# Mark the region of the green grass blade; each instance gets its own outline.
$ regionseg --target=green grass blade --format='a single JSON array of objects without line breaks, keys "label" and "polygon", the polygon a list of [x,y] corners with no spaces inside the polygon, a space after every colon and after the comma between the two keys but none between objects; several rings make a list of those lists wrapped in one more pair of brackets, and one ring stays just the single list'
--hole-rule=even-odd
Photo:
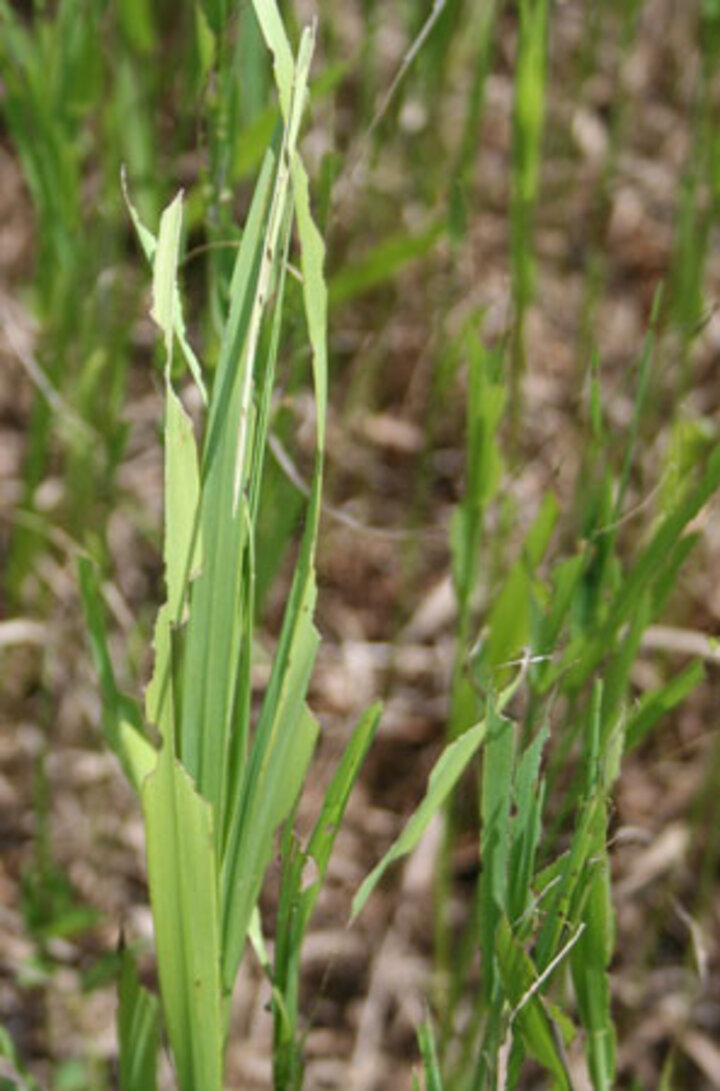
[{"label": "green grass blade", "polygon": [[[264,509],[271,503],[264,494],[266,483],[265,471],[268,449],[267,440],[272,410],[272,403],[282,320],[282,310],[276,308],[272,323],[260,389],[257,397],[256,436],[248,490],[250,521],[255,529],[255,535],[259,537],[258,521],[261,516],[267,514]],[[280,255],[280,267],[277,271],[277,290],[279,298],[283,298],[286,278],[292,222],[292,206],[288,203],[285,222],[281,230]],[[263,499],[261,510],[261,494]]]},{"label": "green grass blade", "polygon": [[667,591],[667,566],[672,564],[678,550],[681,559],[686,556],[683,536],[687,527],[720,485],[720,448],[716,447],[697,481],[689,485],[685,493],[670,513],[666,515],[624,579],[617,588],[605,619],[592,638],[571,642],[561,662],[548,672],[545,682],[546,687],[567,672],[567,684],[574,689],[580,687],[614,644],[618,630],[635,612],[644,593],[655,584]]},{"label": "green grass blade", "polygon": [[154,298],[153,315],[163,331],[169,356],[172,350],[168,346],[169,336],[166,327],[169,320],[174,335],[180,346],[194,380],[200,392],[204,404],[207,404],[207,392],[202,376],[200,364],[187,338],[179,289],[176,279],[177,255],[180,225],[177,221],[181,215],[181,194],[177,195],[174,202],[165,212],[165,235],[160,267],[155,270],[155,261],[158,250],[159,241],[143,223],[129,195],[125,174],[121,178],[125,200],[142,249],[148,261],[153,267],[153,280]]},{"label": "green grass blade", "polygon": [[570,1091],[571,1086],[563,1058],[558,1049],[556,1037],[539,991],[534,991],[539,975],[532,961],[514,936],[506,917],[502,916],[498,923],[496,948],[499,968],[505,993],[513,1009],[514,1022],[518,1025],[526,1050],[552,1075],[554,1091]]},{"label": "green grass blade", "polygon": [[[299,706],[289,686],[283,695],[284,700],[272,725],[273,739],[265,751],[263,762],[253,761],[255,751],[251,752],[248,781],[249,785],[240,817],[233,823],[221,875],[223,978],[226,993],[231,989],[243,951],[249,926],[267,866],[272,856],[275,832],[291,811],[304,781],[317,738],[318,724],[305,705]],[[304,666],[309,679],[307,659],[314,660],[315,648],[309,648]]]},{"label": "green grass blade", "polygon": [[175,754],[176,750],[176,690],[178,686],[178,628],[185,617],[185,605],[189,584],[201,566],[201,537],[198,522],[200,487],[197,452],[192,424],[173,389],[171,380],[174,334],[177,325],[176,312],[179,305],[177,273],[182,225],[182,199],[179,193],[162,215],[153,262],[153,317],[163,333],[165,348],[165,512],[164,555],[167,603],[158,614],[154,638],[155,659],[153,675],[146,693],[146,714],[149,722],[154,723]]},{"label": "green grass blade", "polygon": [[165,343],[167,366],[171,365],[176,306],[178,291],[176,280],[182,225],[182,196],[179,192],[162,214],[153,262],[153,302],[151,316],[163,332]]},{"label": "green grass blade", "polygon": [[615,1034],[610,1011],[610,991],[607,971],[613,948],[612,911],[609,886],[609,866],[604,845],[601,849],[603,863],[601,867],[596,867],[587,881],[590,887],[583,916],[584,931],[571,952],[571,963],[580,1019],[587,1034],[586,1050],[595,1091],[610,1091],[615,1082]]},{"label": "green grass blade", "polygon": [[302,703],[314,664],[319,638],[312,620],[316,597],[315,577],[312,562],[319,506],[319,477],[317,473],[300,554],[285,614],[282,630],[240,794],[232,802],[229,836],[223,859],[222,888],[224,970],[226,981],[233,976],[245,942],[245,933],[272,846],[275,830],[293,806],[315,743],[317,726]]},{"label": "green grass blade", "polygon": [[401,834],[381,860],[366,878],[353,898],[351,920],[358,916],[371,894],[390,865],[412,851],[417,845],[431,820],[442,808],[455,785],[482,744],[486,735],[486,725],[484,721],[472,727],[444,749],[430,776],[426,795],[405,826]]},{"label": "green grass blade", "polygon": [[499,716],[491,709],[488,716],[488,728],[483,759],[481,798],[482,833],[480,850],[482,869],[479,887],[480,911],[480,946],[483,954],[484,984],[488,1001],[494,996],[496,983],[495,960],[495,931],[501,915],[506,911],[513,771],[515,756],[515,728],[510,721]]},{"label": "green grass blade", "polygon": [[531,612],[533,601],[533,575],[548,547],[558,514],[558,504],[551,491],[544,496],[537,515],[524,540],[522,557],[510,569],[507,577],[491,609],[487,624],[488,634],[481,655],[480,666],[497,667],[521,655],[528,645],[530,634]]},{"label": "green grass blade", "polygon": [[692,663],[663,686],[645,695],[628,718],[625,735],[625,746],[626,752],[633,750],[642,743],[661,717],[675,708],[699,685],[704,681],[706,674],[703,664],[699,661]]},{"label": "green grass blade", "polygon": [[[270,143],[278,120],[278,107],[274,104],[270,104],[253,118],[243,129],[242,138],[236,144],[233,167],[235,179],[239,181],[255,172],[262,161],[266,149]],[[327,65],[314,80],[311,92],[311,101],[316,102],[331,97],[338,87],[343,83],[352,67],[352,60],[344,59]]]},{"label": "green grass blade", "polygon": [[482,648],[482,662],[494,669],[519,656],[527,645],[530,629],[531,579],[524,561],[519,561],[511,569],[493,605],[488,618],[488,637]]},{"label": "green grass blade", "polygon": [[165,481],[165,523],[164,546],[165,574],[171,622],[178,625],[182,619],[184,602],[188,584],[201,565],[200,541],[197,525],[200,486],[197,453],[192,425],[171,385],[174,331],[176,327],[179,295],[177,281],[177,272],[182,224],[182,199],[179,193],[162,215],[153,268],[153,317],[163,331],[166,353]]},{"label": "green grass blade", "polygon": [[510,218],[510,239],[513,296],[516,314],[516,323],[511,374],[513,411],[517,419],[520,390],[520,377],[525,365],[525,315],[534,295],[535,275],[533,244],[533,220],[540,187],[541,147],[545,116],[550,0],[519,0],[519,17],[518,53],[516,61],[512,151],[512,180]]},{"label": "green grass blade", "polygon": [[482,871],[477,887],[479,927],[478,933],[483,965],[482,987],[487,1015],[483,1028],[483,1041],[473,1086],[492,1086],[496,1078],[497,1060],[502,1042],[502,1011],[504,1003],[496,959],[496,931],[499,920],[506,912],[507,896],[510,819],[515,748],[515,731],[512,723],[498,715],[491,703],[488,713],[488,730],[482,770],[480,802],[482,825],[480,848]]},{"label": "green grass blade", "polygon": [[460,609],[459,640],[464,645],[467,641],[472,600],[477,578],[485,507],[495,494],[501,478],[502,463],[497,434],[505,410],[506,392],[504,384],[496,379],[497,353],[487,349],[475,335],[466,338],[468,361],[468,382],[465,449],[466,483],[464,495],[454,513],[451,531],[452,565],[455,590]]},{"label": "green grass blade", "polygon": [[556,882],[551,893],[547,894],[545,916],[536,947],[535,960],[540,971],[544,972],[558,951],[564,930],[578,924],[583,895],[588,891],[588,870],[592,870],[593,851],[597,842],[597,828],[604,830],[605,800],[600,788],[582,808],[578,817],[570,849],[558,862],[557,871],[553,871]]},{"label": "green grass blade", "polygon": [[181,1091],[222,1091],[223,1029],[221,1007],[219,913],[211,808],[198,794],[184,769],[165,745],[156,769],[144,782],[142,796],[146,822],[148,875],[164,1014]]},{"label": "green grass blade", "polygon": [[540,773],[542,752],[549,736],[549,730],[546,723],[531,744],[527,748],[518,762],[514,785],[515,815],[512,825],[512,843],[508,873],[507,909],[509,920],[514,924],[526,910],[531,896],[531,885],[535,864],[535,858],[541,830],[541,819],[545,796],[545,785]]},{"label": "green grass blade", "polygon": [[158,1000],[140,984],[134,959],[130,951],[125,947],[121,953],[121,966],[119,986],[118,1029],[119,1081],[121,1091],[155,1091],[157,1060],[160,1041],[160,1012]]},{"label": "green grass blade", "polygon": [[181,718],[178,745],[182,761],[195,779],[201,793],[215,805],[218,818],[224,789],[224,764],[235,700],[243,613],[243,558],[246,545],[247,523],[245,506],[234,503],[238,431],[249,426],[251,384],[245,391],[247,370],[252,366],[246,351],[251,312],[258,281],[275,157],[268,156],[258,181],[236,263],[231,286],[231,308],[225,331],[210,409],[202,466],[202,495],[200,503],[200,524],[203,540],[214,545],[205,551],[203,567],[191,590],[191,604],[186,639],[186,667],[183,678]]},{"label": "green grass blade", "polygon": [[[299,1087],[302,1070],[302,1055],[297,1031],[300,977],[300,959],[305,933],[324,881],[331,853],[351,791],[378,726],[381,708],[378,704],[367,710],[358,723],[327,789],[322,807],[305,851],[301,850],[287,823],[282,845],[283,871],[277,919],[273,981],[274,991],[275,1040],[273,1062],[275,1086],[281,1088]],[[311,858],[315,866],[312,880],[303,886],[307,863]]]},{"label": "green grass blade", "polygon": [[720,448],[716,448],[711,456],[699,482],[690,490],[688,494],[663,521],[619,590],[606,627],[607,632],[616,630],[632,613],[644,588],[661,568],[685,529],[720,485]]},{"label": "green grass blade", "polygon": [[356,726],[351,739],[333,776],[326,792],[322,808],[308,843],[306,855],[312,858],[317,868],[317,875],[312,884],[304,889],[301,898],[301,914],[304,925],[306,925],[323,884],[332,850],[351,792],[379,725],[382,707],[378,703],[365,712]]},{"label": "green grass blade", "polygon": [[652,617],[659,617],[669,597],[677,585],[681,569],[692,552],[701,540],[701,534],[697,532],[684,534],[670,551],[667,558],[663,564],[659,574],[654,581],[652,590],[653,606]]},{"label": "green grass blade", "polygon": [[[250,456],[252,461],[248,484],[248,499],[241,502],[246,525],[244,566],[241,577],[240,657],[235,685],[233,724],[227,761],[222,809],[221,845],[224,852],[234,808],[239,798],[247,760],[251,715],[252,690],[253,628],[258,607],[257,590],[257,557],[256,538],[260,538],[260,556],[267,557],[267,544],[259,529],[259,519],[272,501],[266,490],[265,468],[269,425],[282,318],[281,307],[276,307],[269,334],[260,389],[256,397],[255,437]],[[288,202],[280,243],[280,267],[277,271],[277,297],[283,299],[292,217],[292,210]]]},{"label": "green grass blade", "polygon": [[264,38],[274,58],[274,74],[280,97],[281,107],[286,119],[289,115],[295,75],[295,66],[289,41],[275,0],[252,0],[254,10]]},{"label": "green grass blade", "polygon": [[472,179],[479,133],[481,133],[485,109],[486,85],[492,61],[496,22],[503,0],[488,0],[483,5],[471,10],[468,30],[469,36],[478,40],[472,66],[472,81],[466,101],[467,105],[460,139],[452,172],[452,179],[450,187],[449,222],[452,233],[459,241],[467,232],[466,215],[463,205],[464,187]]},{"label": "green grass blade", "polygon": [[[304,34],[282,142],[276,161],[273,185],[255,202],[241,245],[236,288],[243,301],[231,311],[216,385],[220,383],[218,397],[223,397],[223,411],[211,415],[203,472],[204,485],[201,521],[203,539],[217,543],[212,556],[195,585],[188,631],[188,660],[193,666],[186,674],[183,696],[181,757],[196,778],[200,791],[212,802],[220,816],[217,833],[222,840],[227,809],[235,804],[227,799],[227,756],[237,695],[242,615],[250,606],[243,598],[243,556],[247,543],[248,522],[244,497],[253,460],[253,444],[264,444],[264,437],[256,434],[253,404],[258,349],[272,282],[276,277],[290,188],[290,173],[305,99],[312,46],[311,35]],[[225,678],[209,680],[209,663],[225,663]],[[225,345],[235,346],[241,363],[226,354]],[[282,301],[276,297],[273,304],[279,307]],[[214,726],[200,731],[200,724]]]},{"label": "green grass blade", "polygon": [[92,657],[100,682],[103,710],[103,730],[107,743],[120,762],[128,779],[138,793],[145,776],[154,766],[157,755],[155,749],[143,734],[140,712],[136,703],[118,690],[107,641],[103,607],[94,566],[89,558],[81,556],[77,560],[78,579]]},{"label": "green grass blade", "polygon": [[613,765],[613,747],[609,743],[604,717],[604,688],[602,682],[596,681],[593,692],[586,745],[586,778],[588,795],[594,793],[597,802],[588,831],[588,866],[585,870],[579,895],[574,895],[573,900],[580,910],[574,914],[573,926],[578,919],[583,930],[571,953],[570,962],[580,1018],[587,1035],[586,1051],[595,1091],[608,1091],[613,1086],[615,1073],[615,1038],[610,1009],[610,992],[607,972],[613,950],[615,937],[610,887],[610,867],[607,849],[607,808],[603,796],[617,773]]},{"label": "green grass blade", "polygon": [[652,617],[650,595],[646,594],[640,598],[635,612],[630,619],[622,638],[617,640],[616,647],[604,671],[602,711],[603,713],[604,737],[609,733],[624,708],[624,704],[630,684],[630,673],[638,655],[643,635]]},{"label": "green grass blade", "polygon": [[[415,848],[436,813],[440,811],[455,785],[485,740],[485,721],[481,720],[446,746],[433,768],[423,800],[408,821],[403,831],[363,883],[353,899],[350,919],[354,920],[391,864],[405,856]],[[499,715],[513,697],[526,674],[521,669],[497,697],[495,710]]]},{"label": "green grass blade", "polygon": [[296,156],[293,160],[291,168],[297,227],[301,249],[301,267],[303,275],[303,294],[308,330],[312,351],[313,373],[316,407],[317,457],[320,462],[325,446],[325,424],[327,413],[327,327],[328,291],[324,276],[325,246],[321,235],[313,219],[310,207],[308,177],[300,157]]},{"label": "green grass blade", "polygon": [[316,597],[314,558],[320,507],[327,371],[326,328],[327,299],[323,272],[324,246],[310,214],[307,177],[295,150],[314,41],[312,33],[304,32],[294,69],[275,3],[256,3],[255,8],[262,32],[275,58],[275,72],[287,136],[277,172],[284,193],[291,175],[300,244],[305,310],[311,345],[317,412],[317,444],[315,470],[304,535],[268,688],[248,761],[242,794],[230,803],[232,811],[222,869],[223,971],[226,982],[233,977],[244,946],[248,924],[271,850],[275,829],[293,807],[315,744],[317,725],[303,705],[313,667],[319,638],[312,621]]},{"label": "green grass blade", "polygon": [[[563,626],[567,621],[573,606],[586,563],[585,554],[579,554],[558,563],[552,573],[552,588],[549,607],[543,614],[538,624],[533,646],[533,653],[539,657],[550,656],[558,645]],[[550,662],[540,662],[531,668],[533,680],[540,693],[545,691],[545,679],[550,672]]]},{"label": "green grass blade", "polygon": [[173,628],[169,606],[166,602],[160,609],[156,618],[153,639],[154,662],[152,675],[145,691],[145,714],[148,722],[157,728],[162,738],[176,754],[176,725],[175,678],[173,646]]},{"label": "green grass blade", "polygon": [[446,225],[444,219],[435,222],[417,235],[400,234],[384,240],[358,261],[345,267],[333,276],[329,285],[330,306],[336,307],[396,280],[397,276],[407,265],[427,255],[445,231]]},{"label": "green grass blade", "polygon": [[188,585],[202,568],[202,540],[197,526],[200,489],[198,459],[192,423],[169,384],[166,392],[165,457],[165,517],[164,556],[168,603],[173,624],[179,624],[183,619]]},{"label": "green grass blade", "polygon": [[425,1081],[425,1091],[443,1091],[443,1084],[434,1032],[431,1021],[427,1019],[419,1026],[417,1034],[423,1068],[423,1073]]}]

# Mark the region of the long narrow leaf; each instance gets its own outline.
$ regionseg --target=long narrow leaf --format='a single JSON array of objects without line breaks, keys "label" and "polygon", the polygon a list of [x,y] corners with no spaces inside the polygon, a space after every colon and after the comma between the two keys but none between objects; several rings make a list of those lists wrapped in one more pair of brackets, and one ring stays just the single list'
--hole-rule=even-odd
[{"label": "long narrow leaf", "polygon": [[497,951],[499,968],[507,998],[513,1006],[515,1018],[528,1051],[551,1075],[555,1091],[570,1091],[570,1084],[564,1060],[559,1052],[552,1026],[539,992],[532,992],[538,980],[538,973],[531,960],[514,936],[506,917],[501,917],[497,932]]},{"label": "long narrow leaf", "polygon": [[160,1041],[160,1014],[158,1000],[140,984],[134,960],[130,951],[126,947],[121,953],[121,970],[119,986],[118,1028],[119,1078],[121,1091],[155,1091],[157,1059]]},{"label": "long narrow leaf", "polygon": [[486,725],[484,721],[472,727],[446,747],[431,773],[425,797],[405,826],[400,836],[362,883],[353,900],[351,919],[357,917],[371,894],[390,865],[412,851],[416,846],[433,817],[443,806],[451,791],[485,739]]},{"label": "long narrow leaf", "polygon": [[120,692],[117,685],[107,642],[102,601],[93,564],[89,558],[80,556],[77,563],[79,584],[92,655],[101,686],[103,709],[103,730],[108,744],[119,760],[129,781],[138,793],[144,777],[153,769],[157,755],[154,748],[142,732],[140,711],[136,703]]},{"label": "long narrow leaf", "polygon": [[[207,404],[207,392],[203,379],[200,365],[187,337],[178,285],[174,284],[171,301],[165,299],[161,307],[161,314],[171,313],[173,332],[180,346],[191,373],[201,395],[204,404]],[[130,198],[125,173],[121,177],[125,200],[138,236],[139,242],[148,261],[154,265],[158,244],[158,240],[144,224]]]},{"label": "long narrow leaf", "polygon": [[507,902],[508,867],[513,771],[515,755],[515,735],[513,723],[498,716],[491,710],[489,716],[489,725],[483,759],[481,802],[482,826],[481,849],[482,870],[479,889],[480,907],[480,943],[484,961],[484,981],[488,1003],[493,999],[496,984],[495,961],[495,931],[501,915],[506,912]]},{"label": "long narrow leaf", "polygon": [[223,1028],[221,1014],[220,958],[218,898],[211,808],[197,793],[189,777],[166,744],[154,772],[145,781],[142,794],[147,834],[148,875],[164,1013],[181,1091],[222,1091]]},{"label": "long narrow leaf", "polygon": [[[205,550],[203,569],[192,586],[187,636],[178,750],[184,765],[193,776],[201,793],[214,805],[219,818],[224,785],[224,768],[235,700],[243,616],[243,556],[246,544],[247,524],[244,506],[234,504],[238,430],[248,426],[250,408],[245,391],[247,367],[253,367],[247,356],[246,343],[259,272],[275,158],[268,155],[254,195],[231,284],[232,301],[214,387],[202,465],[202,495],[200,503],[201,538],[213,546]],[[218,823],[216,836],[222,832]]]}]

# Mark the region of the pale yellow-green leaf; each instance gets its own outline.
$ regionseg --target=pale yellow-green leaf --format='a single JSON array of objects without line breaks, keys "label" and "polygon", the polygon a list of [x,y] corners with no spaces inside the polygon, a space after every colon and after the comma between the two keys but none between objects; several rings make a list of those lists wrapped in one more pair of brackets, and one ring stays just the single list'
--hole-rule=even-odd
[{"label": "pale yellow-green leaf", "polygon": [[324,451],[327,393],[327,323],[328,293],[324,276],[325,246],[321,235],[313,219],[310,206],[308,177],[300,157],[295,155],[291,168],[297,225],[300,242],[304,300],[312,352],[316,405],[317,443],[320,451]]},{"label": "pale yellow-green leaf", "polygon": [[406,824],[401,834],[381,860],[362,883],[353,900],[352,915],[353,919],[360,913],[370,895],[390,865],[413,850],[433,817],[442,807],[459,778],[483,742],[486,732],[486,725],[484,721],[472,727],[446,747],[431,773],[425,797]]},{"label": "pale yellow-green leaf", "polygon": [[140,792],[143,781],[154,770],[158,755],[153,745],[130,724],[126,721],[121,721],[119,725],[119,736],[125,759],[125,766],[129,774],[134,787]]},{"label": "pale yellow-green leaf", "polygon": [[170,609],[167,603],[161,607],[156,619],[153,639],[154,659],[153,673],[145,692],[145,713],[147,721],[155,726],[174,753],[176,734],[175,727],[174,694],[172,680],[172,643]]},{"label": "pale yellow-green leaf", "polygon": [[173,1053],[180,1091],[222,1091],[223,1034],[221,1012],[220,959],[218,919],[218,895],[211,808],[196,792],[190,777],[165,744],[154,772],[144,782],[142,794],[146,822],[148,873],[158,965],[166,1026]]},{"label": "pale yellow-green leaf", "polygon": [[153,303],[151,315],[163,333],[166,352],[166,368],[169,370],[171,364],[175,315],[176,293],[176,277],[182,225],[182,195],[180,191],[162,214],[153,266]]},{"label": "pale yellow-green leaf", "polygon": [[256,905],[251,914],[248,930],[248,937],[252,947],[260,964],[269,975],[272,971],[272,962],[266,946],[262,930],[262,922],[260,914],[259,907]]},{"label": "pale yellow-green leaf", "polygon": [[197,451],[192,424],[177,396],[168,383],[166,396],[165,455],[165,538],[164,549],[167,591],[172,624],[178,624],[183,620],[185,599],[189,583],[197,573],[201,564],[201,540],[198,518],[200,487]]},{"label": "pale yellow-green leaf", "polygon": [[253,8],[266,43],[273,56],[274,62],[274,74],[280,97],[283,114],[287,118],[289,112],[295,69],[294,60],[286,32],[275,0],[253,0]]},{"label": "pale yellow-green leaf", "polygon": [[[187,338],[179,290],[176,281],[176,271],[173,275],[174,287],[174,298],[171,306],[173,318],[173,329],[191,373],[205,405],[208,401],[206,388],[202,376],[200,364]],[[142,221],[130,198],[124,170],[121,177],[124,198],[137,233],[140,244],[149,263],[154,266],[158,245],[158,240]]]}]

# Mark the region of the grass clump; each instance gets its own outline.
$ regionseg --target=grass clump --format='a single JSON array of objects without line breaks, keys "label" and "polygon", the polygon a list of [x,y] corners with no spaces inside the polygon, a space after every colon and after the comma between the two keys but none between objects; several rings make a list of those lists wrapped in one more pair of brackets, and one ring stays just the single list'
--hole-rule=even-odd
[{"label": "grass clump", "polygon": [[[630,558],[621,551],[620,532],[653,354],[652,330],[638,361],[635,410],[622,453],[613,451],[598,390],[591,383],[588,413],[593,425],[587,466],[603,469],[591,489],[584,470],[577,479],[581,534],[572,551],[552,554],[562,515],[552,491],[543,498],[513,564],[506,561],[490,584],[488,523],[505,478],[502,428],[512,378],[504,346],[486,349],[473,332],[463,339],[467,378],[466,490],[453,519],[454,586],[458,605],[455,656],[447,746],[431,774],[424,799],[397,840],[359,889],[352,908],[358,914],[389,865],[415,848],[434,815],[444,814],[444,834],[438,864],[434,1013],[437,1033],[426,1023],[419,1031],[427,1087],[459,1088],[495,1089],[519,1086],[529,1060],[542,1067],[551,1087],[565,1091],[574,1085],[568,1050],[583,1040],[589,1084],[598,1091],[617,1086],[616,1033],[611,1004],[609,969],[616,941],[609,854],[612,791],[627,756],[641,744],[662,717],[704,679],[703,665],[696,661],[634,703],[630,678],[645,634],[660,615],[680,567],[698,540],[690,525],[720,485],[720,448],[671,492],[658,490],[657,512],[643,543]],[[448,920],[453,893],[451,856],[460,834],[475,820],[479,869],[462,929]],[[454,796],[473,765],[474,801]],[[488,604],[479,616],[478,599]]]},{"label": "grass clump", "polygon": [[[148,871],[164,1023],[181,1089],[221,1088],[234,982],[250,932],[259,940],[256,906],[278,828],[294,811],[319,730],[305,700],[318,643],[313,617],[316,596],[315,559],[325,440],[327,294],[323,277],[324,246],[311,217],[307,176],[297,149],[315,33],[306,29],[294,58],[276,7],[265,2],[255,9],[272,58],[283,120],[264,159],[232,275],[230,301],[207,418],[202,459],[197,454],[193,427],[174,386],[174,354],[178,346],[187,360],[202,401],[207,399],[200,368],[185,336],[177,275],[182,233],[182,195],[165,208],[156,239],[130,207],[142,245],[153,266],[153,317],[162,334],[165,352],[165,579],[167,599],[158,616],[154,635],[155,665],[143,708],[117,692],[102,626],[98,589],[90,560],[80,560],[80,579],[93,646],[104,689],[106,735],[141,798],[146,827]],[[256,725],[252,728],[251,680],[255,601],[256,532],[293,221],[300,243],[300,266],[316,394],[316,457],[305,527],[269,683]],[[321,881],[338,824],[378,716],[374,712],[364,719],[330,789],[322,816],[305,854],[289,848],[285,892],[293,907],[285,947],[280,945],[276,992],[278,1086],[296,1086],[295,1016],[299,946],[317,890],[299,891],[306,855],[313,856]],[[121,984],[121,1067],[127,1074],[126,1089],[152,1087],[159,1009],[135,980],[127,951]],[[143,724],[148,723],[160,737],[156,746]]]}]

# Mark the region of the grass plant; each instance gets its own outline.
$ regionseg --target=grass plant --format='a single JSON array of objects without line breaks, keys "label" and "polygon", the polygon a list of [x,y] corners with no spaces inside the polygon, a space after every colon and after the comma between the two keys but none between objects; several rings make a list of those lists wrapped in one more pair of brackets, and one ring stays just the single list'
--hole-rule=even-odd
[{"label": "grass plant", "polygon": [[[572,553],[556,557],[541,577],[541,567],[557,530],[559,508],[551,493],[546,494],[517,559],[490,593],[486,619],[478,635],[475,606],[484,553],[484,515],[503,478],[498,428],[507,400],[508,372],[502,349],[490,352],[475,340],[468,343],[467,491],[454,516],[453,542],[458,631],[448,744],[430,778],[426,797],[388,853],[361,886],[353,906],[357,914],[388,866],[415,846],[477,755],[481,756],[477,785],[480,873],[464,935],[453,937],[445,917],[451,893],[449,857],[459,822],[457,807],[448,811],[439,875],[438,987],[439,1059],[451,1088],[494,1089],[516,1087],[526,1058],[544,1067],[552,1088],[572,1088],[565,1051],[582,1027],[590,1084],[599,1091],[616,1086],[615,1030],[611,1013],[608,968],[615,943],[608,852],[609,801],[625,755],[640,745],[661,717],[703,680],[702,664],[694,663],[632,706],[629,678],[644,633],[656,619],[683,563],[697,540],[689,525],[720,485],[720,448],[660,506],[644,545],[628,561],[620,552],[619,534],[652,356],[652,333],[641,355],[634,416],[623,457],[615,471],[599,402],[592,404],[597,452],[592,464],[606,467],[595,491],[581,475],[577,486],[584,501],[582,536]],[[432,1059],[427,1025],[421,1042],[428,1087],[436,1085],[438,1060]],[[469,1001],[471,1019],[461,1013]]]},{"label": "grass plant", "polygon": [[[249,933],[257,930],[256,905],[278,827],[292,814],[317,739],[318,724],[304,703],[319,639],[312,620],[316,595],[314,560],[319,515],[325,438],[327,293],[323,276],[324,246],[310,214],[307,176],[297,149],[315,33],[305,30],[295,59],[275,4],[258,2],[255,15],[272,57],[283,121],[264,159],[233,271],[219,361],[208,406],[203,458],[198,458],[192,425],[173,384],[175,346],[184,354],[203,402],[207,398],[200,368],[185,335],[177,276],[182,232],[181,194],[164,211],[156,238],[130,205],[140,240],[153,269],[153,316],[162,333],[165,351],[165,578],[167,597],[154,629],[155,667],[143,708],[117,693],[103,630],[98,589],[90,560],[81,560],[79,570],[89,628],[104,689],[106,735],[141,797],[146,826],[148,870],[164,1023],[181,1089],[221,1088],[234,984]],[[256,533],[293,219],[298,231],[304,303],[312,357],[317,416],[315,467],[303,537],[270,679],[257,724],[252,728],[251,679],[254,619]],[[286,943],[278,945],[275,984],[277,1086],[299,1086],[295,1050],[299,945],[318,890],[300,887],[305,860],[312,855],[322,881],[337,825],[378,719],[374,711],[361,724],[329,789],[326,804],[305,853],[294,847],[288,830],[283,912],[288,915]],[[120,1027],[121,1061],[128,1091],[153,1086],[159,1009],[137,983],[131,965],[122,970]],[[142,726],[143,719],[159,733],[159,749]]]}]

